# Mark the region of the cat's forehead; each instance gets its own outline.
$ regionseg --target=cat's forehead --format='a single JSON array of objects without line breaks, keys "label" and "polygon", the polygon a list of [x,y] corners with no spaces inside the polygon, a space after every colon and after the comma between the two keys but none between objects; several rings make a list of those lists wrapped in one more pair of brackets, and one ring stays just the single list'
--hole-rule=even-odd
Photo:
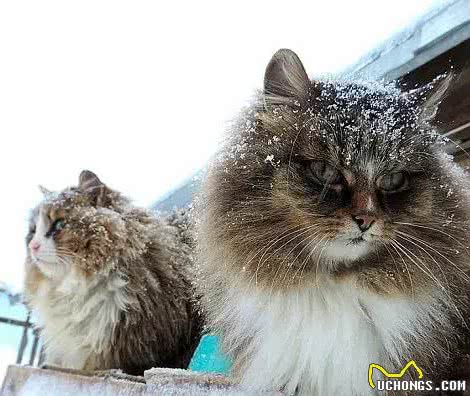
[{"label": "cat's forehead", "polygon": [[416,103],[416,97],[402,94],[401,91],[391,84],[384,84],[377,82],[359,82],[337,81],[327,81],[325,82],[319,82],[317,93],[312,98],[312,103],[320,104],[320,107],[327,112],[338,113],[353,113],[361,114],[365,119],[370,119],[387,114],[393,114],[398,116],[404,112],[417,112]]},{"label": "cat's forehead", "polygon": [[235,126],[239,127],[242,132],[234,142],[230,141],[227,152],[227,158],[234,161],[244,160],[247,149],[263,161],[274,164],[289,163],[292,159],[307,160],[324,160],[341,169],[345,168],[358,173],[373,173],[378,174],[392,170],[421,171],[433,155],[435,143],[442,141],[438,133],[425,122],[420,121],[420,111],[416,97],[403,94],[394,86],[377,83],[334,82],[320,82],[306,104],[296,101],[290,105],[284,104],[267,108],[255,112],[247,111]]},{"label": "cat's forehead", "polygon": [[[393,169],[400,170],[406,169],[420,171],[425,166],[431,155],[430,149],[435,142],[435,138],[427,135],[417,135],[413,131],[401,130],[388,130],[374,129],[370,126],[363,126],[357,129],[337,128],[326,133],[321,130],[317,139],[313,139],[313,145],[318,145],[320,149],[318,155],[324,160],[340,168],[345,168],[355,172],[379,173]],[[309,144],[306,149],[309,150]]]},{"label": "cat's forehead", "polygon": [[87,201],[86,196],[78,191],[76,188],[68,188],[58,192],[52,192],[45,196],[40,206],[40,212],[50,215],[54,216],[58,214],[64,214],[68,210],[86,205]]},{"label": "cat's forehead", "polygon": [[379,84],[363,85],[349,84],[327,84],[321,93],[305,113],[307,117],[304,122],[311,124],[308,131],[309,139],[321,147],[319,153],[338,166],[369,173],[398,168],[422,167],[428,150],[436,141],[437,134],[419,122],[419,112],[413,100],[403,95],[395,88],[383,86]]},{"label": "cat's forehead", "polygon": [[398,139],[403,136],[405,132],[415,130],[419,124],[419,110],[413,97],[401,94],[399,90],[391,86],[374,83],[363,84],[355,83],[324,83],[321,88],[320,93],[314,97],[309,107],[311,114],[329,124],[333,129],[337,129],[349,139],[357,138],[358,134],[366,128],[370,136],[375,138],[386,134],[387,139],[393,138]]},{"label": "cat's forehead", "polygon": [[62,205],[59,205],[53,202],[47,201],[41,204],[38,208],[36,218],[41,219],[45,221],[54,221],[58,219],[62,219],[67,213],[67,208]]}]

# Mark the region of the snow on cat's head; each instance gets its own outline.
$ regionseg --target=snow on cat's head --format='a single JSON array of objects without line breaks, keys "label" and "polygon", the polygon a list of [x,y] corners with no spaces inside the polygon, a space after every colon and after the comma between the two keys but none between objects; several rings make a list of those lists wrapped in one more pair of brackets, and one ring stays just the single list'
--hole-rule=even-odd
[{"label": "snow on cat's head", "polygon": [[265,278],[271,284],[298,280],[307,274],[342,273],[368,266],[371,258],[377,261],[377,254],[387,254],[387,249],[401,249],[399,237],[405,223],[429,224],[447,216],[446,208],[454,203],[448,200],[447,191],[436,189],[447,176],[441,165],[447,161],[440,149],[441,140],[430,124],[449,79],[442,78],[422,89],[404,93],[393,86],[379,83],[342,80],[310,80],[296,54],[289,50],[279,50],[269,63],[265,75],[264,90],[256,104],[248,108],[232,127],[224,149],[215,160],[206,187],[208,205],[204,217],[207,225],[218,231],[208,248],[230,253],[229,261],[237,261],[244,271],[257,280]]},{"label": "snow on cat's head", "polygon": [[113,207],[113,202],[121,199],[120,194],[110,189],[100,181],[96,175],[89,171],[83,171],[80,176],[79,183],[77,187],[71,187],[59,192],[50,192],[43,188],[44,200],[32,211],[29,230],[26,240],[27,244],[27,261],[29,265],[36,266],[43,275],[51,279],[60,279],[67,275],[71,270],[86,277],[101,271],[104,267],[108,267],[118,251],[118,240],[125,232],[125,226]]}]

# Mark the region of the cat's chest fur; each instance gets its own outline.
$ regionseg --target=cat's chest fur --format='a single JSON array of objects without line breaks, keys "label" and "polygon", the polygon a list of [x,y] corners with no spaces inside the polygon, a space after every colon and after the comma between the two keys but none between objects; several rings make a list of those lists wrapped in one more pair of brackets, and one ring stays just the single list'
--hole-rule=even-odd
[{"label": "cat's chest fur", "polygon": [[433,343],[428,330],[436,325],[436,321],[445,321],[439,309],[439,299],[429,295],[415,298],[379,296],[356,287],[353,283],[345,282],[320,287],[306,288],[280,294],[257,291],[249,293],[238,293],[233,311],[227,314],[237,325],[228,331],[228,338],[234,345],[243,342],[248,344],[245,367],[241,376],[243,382],[257,388],[283,388],[289,395],[296,391],[302,395],[369,395],[372,391],[368,383],[368,369],[370,363],[378,363],[392,371],[400,364],[414,358],[415,347],[425,341]]},{"label": "cat's chest fur", "polygon": [[96,279],[90,282],[85,282],[80,278],[70,275],[58,284],[53,285],[46,280],[40,287],[37,298],[32,302],[36,312],[40,312],[39,325],[48,324],[40,330],[46,347],[49,363],[71,368],[83,369],[90,359],[96,359],[99,355],[107,353],[110,347],[114,329],[118,323],[120,314],[129,303],[124,282],[117,276],[113,276],[105,281]]}]

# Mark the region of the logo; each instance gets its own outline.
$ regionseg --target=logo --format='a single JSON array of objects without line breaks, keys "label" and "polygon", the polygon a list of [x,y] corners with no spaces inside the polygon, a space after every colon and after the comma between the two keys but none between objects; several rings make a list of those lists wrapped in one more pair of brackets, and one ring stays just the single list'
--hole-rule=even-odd
[{"label": "logo", "polygon": [[373,363],[369,365],[368,377],[371,388],[375,389],[376,387],[372,377],[374,368],[379,370],[385,377],[395,379],[401,379],[411,367],[415,367],[414,368],[418,374],[418,378],[421,379],[423,378],[423,371],[419,368],[414,360],[407,361],[407,363],[399,373],[390,373],[380,365]]},{"label": "logo", "polygon": [[[409,360],[399,373],[389,373],[385,368],[378,364],[372,362],[369,366],[368,375],[369,384],[371,388],[380,391],[444,391],[448,392],[459,391],[465,391],[466,387],[466,380],[443,380],[439,383],[435,383],[430,380],[423,380],[423,371],[418,366],[414,360]],[[417,372],[417,380],[403,380],[403,376],[412,368]],[[374,383],[373,376],[374,369],[379,370],[385,378],[384,380],[377,379],[376,383]]]}]

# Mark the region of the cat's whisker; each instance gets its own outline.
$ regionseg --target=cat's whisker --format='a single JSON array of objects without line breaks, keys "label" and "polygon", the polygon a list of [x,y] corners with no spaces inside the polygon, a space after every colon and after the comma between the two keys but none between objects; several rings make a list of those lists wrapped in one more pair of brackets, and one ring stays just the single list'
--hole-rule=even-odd
[{"label": "cat's whisker", "polygon": [[[426,275],[432,280],[435,282],[439,289],[444,289],[443,285],[442,285],[436,277],[432,274],[427,266],[424,267],[427,269],[423,269],[423,268],[416,260],[417,258],[414,254],[407,249],[404,245],[399,242],[395,240],[393,242],[396,246],[410,261],[412,263]],[[416,259],[414,259],[409,255],[412,254]]]},{"label": "cat's whisker", "polygon": [[80,257],[76,254],[72,254],[59,252],[56,254],[59,256],[69,257],[71,259],[79,258]]},{"label": "cat's whisker", "polygon": [[446,136],[445,135],[445,139],[456,146],[455,147],[459,148],[458,149],[462,150],[463,153],[469,158],[470,158],[470,155],[467,150],[460,145],[452,139],[450,137]]},{"label": "cat's whisker", "polygon": [[57,258],[60,263],[67,266],[71,264],[71,262],[59,256]]},{"label": "cat's whisker", "polygon": [[438,232],[452,239],[457,242],[466,249],[468,248],[463,244],[463,243],[453,236],[439,229],[432,227],[422,225],[414,223],[402,222],[393,222],[396,224],[405,225],[413,227],[421,228],[425,229],[429,229],[429,230]]},{"label": "cat's whisker", "polygon": [[[247,267],[262,251],[263,253],[258,262],[257,268],[255,272],[250,280],[250,284],[255,278],[255,282],[257,285],[257,274],[261,267],[261,261],[267,253],[269,249],[284,239],[298,232],[301,232],[305,229],[303,228],[296,230],[294,230],[300,226],[295,226],[285,231],[279,236],[275,238],[268,242],[267,246],[263,246],[249,261],[245,263],[244,267]],[[286,236],[284,234],[287,232]]]},{"label": "cat's whisker", "polygon": [[[284,275],[282,279],[278,284],[285,285],[288,283],[285,283],[287,277],[289,273],[294,265],[296,259],[294,257],[285,267],[283,267],[284,271]],[[312,237],[313,236],[309,235],[300,242],[306,244],[305,245],[302,249],[302,251],[309,245],[314,242],[312,241],[305,243]],[[277,279],[277,276],[279,272],[279,268],[278,268],[271,284],[271,292],[273,291],[275,283]],[[288,259],[288,255],[287,254],[283,261],[284,262]]]},{"label": "cat's whisker", "polygon": [[448,281],[440,265],[434,257],[427,251],[421,246],[414,242],[411,238],[401,235],[397,235],[397,237],[407,242],[412,244],[427,255],[435,263],[442,275],[448,287]]},{"label": "cat's whisker", "polygon": [[[272,254],[274,254],[281,250],[284,247],[290,243],[294,240],[303,235],[304,235],[312,229],[316,228],[318,226],[316,225],[311,225],[300,230],[300,233],[299,233],[292,238],[274,251]],[[263,258],[267,253],[267,249],[261,258],[260,258],[256,272],[257,273],[264,263],[268,258],[267,258],[263,261],[262,262]],[[278,267],[275,274],[274,275],[273,279],[275,279],[282,265],[278,265]],[[285,256],[287,257],[292,252],[295,247]],[[297,245],[296,246],[300,246],[300,243]],[[284,258],[283,263],[285,260]]]},{"label": "cat's whisker", "polygon": [[456,306],[448,292],[445,288],[439,281],[432,273],[426,265],[413,254],[428,270],[428,271],[424,270],[406,251],[412,254],[412,252],[405,248],[402,244],[395,240],[391,242],[406,255],[408,258],[414,264],[426,275],[435,282],[437,286],[447,297],[449,301],[454,307],[459,317],[463,318],[460,312]]},{"label": "cat's whisker", "polygon": [[[405,249],[404,254],[420,269],[426,274],[433,279],[436,284],[441,291],[443,291],[447,298],[449,303],[453,306],[458,316],[466,326],[466,322],[457,306],[455,304],[452,297],[449,292],[444,286],[432,272],[424,263],[424,262],[402,244],[395,240],[396,243],[404,249]],[[423,270],[421,266],[406,253],[406,251],[415,257],[427,270],[427,272]]]},{"label": "cat's whisker", "polygon": [[[296,248],[310,239],[312,239],[311,241],[305,244],[305,245],[296,256],[290,263],[287,267],[283,278],[280,283],[282,284],[286,278],[290,270],[294,264],[297,260],[302,254],[311,244],[315,242],[315,238],[320,232],[321,231],[317,231],[310,235],[293,248],[286,257],[281,264],[281,266],[282,266],[289,256],[290,252],[291,252]],[[297,269],[296,274],[298,270],[299,269]],[[295,278],[295,273],[294,276]]]},{"label": "cat's whisker", "polygon": [[[285,263],[287,259],[288,259],[290,254],[295,248],[294,246],[287,254],[286,254],[281,264],[277,266],[277,268],[272,278],[272,281],[269,295],[271,296],[273,290],[276,283],[278,279],[277,278],[281,268],[284,270],[284,280],[285,276],[289,273],[290,268],[292,264],[290,264],[285,267],[282,264]],[[309,236],[308,236],[304,238],[295,246],[299,246],[304,243],[309,239]],[[282,281],[278,283],[282,285]]]},{"label": "cat's whisker", "polygon": [[[443,227],[442,223],[433,221],[435,222],[418,223],[418,222],[411,223],[401,222],[394,222],[394,224],[406,225],[406,226],[419,228],[428,229],[432,231],[436,231],[449,237],[456,237],[451,234],[445,233],[438,227]],[[448,225],[449,231],[451,230],[455,232],[459,232],[463,240],[453,239],[460,242],[465,239],[462,234],[470,232],[470,228],[468,224],[462,222],[459,226],[458,223],[454,221],[452,225]]]},{"label": "cat's whisker", "polygon": [[[422,244],[436,253],[444,259],[462,274],[466,280],[470,280],[470,276],[466,273],[451,260],[436,249],[431,245],[423,240],[413,235],[400,231],[396,231],[397,233],[406,237],[410,238],[416,242]],[[424,251],[435,261],[437,265],[439,265],[435,259],[424,249],[416,244],[415,245],[419,248],[420,248]],[[413,243],[411,240],[408,242]]]},{"label": "cat's whisker", "polygon": [[[442,254],[437,250],[430,245],[420,239],[407,234],[409,239],[407,239],[405,235],[400,237],[415,245],[419,249],[426,253],[434,262],[438,267],[445,279],[447,280],[447,278],[444,271],[441,267],[437,260],[422,246],[418,245],[420,243],[440,256],[456,269],[458,271],[458,275],[468,282],[470,278],[464,270],[458,266],[451,260],[447,257]],[[415,244],[413,240],[417,242]]]},{"label": "cat's whisker", "polygon": [[[313,229],[314,230],[319,228],[319,226],[317,225],[313,225],[304,229],[303,232],[287,242],[283,245],[275,250],[273,253],[277,253],[278,252],[287,245],[291,242],[296,239],[300,236],[305,234]],[[302,241],[298,243],[298,244],[291,248],[291,250],[286,254],[286,258],[287,257],[299,246],[304,242]],[[285,263],[286,259],[285,257],[281,263],[281,265]]]},{"label": "cat's whisker", "polygon": [[391,245],[395,251],[400,257],[403,263],[403,265],[408,275],[408,279],[410,280],[410,285],[411,293],[414,297],[415,294],[415,291],[413,285],[413,279],[411,276],[410,270],[406,264],[406,262],[404,258],[396,247],[394,241],[391,241]]},{"label": "cat's whisker", "polygon": [[[292,281],[294,281],[297,274],[300,269],[299,281],[299,285],[302,280],[303,274],[303,272],[314,254],[317,247],[320,246],[321,242],[325,239],[326,239],[326,235],[324,236],[318,240],[317,240],[316,236],[309,245],[311,246],[311,244],[316,243],[312,250],[305,259],[295,272],[292,277]],[[317,276],[316,279],[317,281]]]},{"label": "cat's whisker", "polygon": [[[318,284],[318,274],[319,264],[323,253],[327,246],[327,244],[325,244],[320,251],[318,258],[316,262],[315,269],[315,279],[317,290],[321,290],[321,289]],[[318,245],[320,245],[327,237],[325,234],[324,237],[319,241]]]},{"label": "cat's whisker", "polygon": [[69,249],[65,247],[59,246],[57,246],[56,249],[56,251],[65,253],[74,254],[76,253],[74,252]]},{"label": "cat's whisker", "polygon": [[[456,312],[458,317],[462,320],[462,322],[467,328],[467,324],[462,314],[456,305],[449,291],[448,290],[449,286],[447,278],[444,272],[437,261],[431,256],[430,256],[436,264],[441,272],[445,280],[448,287],[446,288],[439,282],[440,287],[441,289],[447,297],[450,304],[452,305]],[[416,246],[429,255],[423,248],[415,244]],[[421,259],[420,262],[424,265],[423,261]],[[413,243],[412,241],[408,240],[407,239],[408,242]],[[412,252],[407,249],[410,253]],[[429,268],[425,267],[430,271]],[[416,258],[417,256],[413,254]],[[403,245],[402,246],[406,249]]]},{"label": "cat's whisker", "polygon": [[[383,246],[387,251],[389,255],[392,259],[394,263],[394,264],[398,274],[399,273],[401,272],[397,262],[396,261],[392,251],[389,248],[387,244],[387,243],[380,241],[381,246]],[[407,272],[409,278],[412,295],[414,295],[413,285],[411,275],[405,262],[403,260],[403,263]],[[405,287],[403,285],[403,291],[405,291]],[[396,250],[395,248],[395,252],[397,252]]]},{"label": "cat's whisker", "polygon": [[[433,245],[418,237],[416,235],[410,234],[406,232],[398,230],[394,231],[399,235],[401,235],[410,238],[414,241],[419,242],[424,244],[431,249],[433,249],[436,253],[443,255],[435,248],[439,247],[436,244],[434,248]],[[455,253],[455,249],[453,249],[443,246],[439,246],[440,249]],[[443,257],[447,260],[449,259],[448,258],[444,256],[441,257]]]},{"label": "cat's whisker", "polygon": [[35,257],[40,259],[45,258],[51,258],[55,256],[56,255],[55,252],[51,251],[41,251],[40,255]]}]

